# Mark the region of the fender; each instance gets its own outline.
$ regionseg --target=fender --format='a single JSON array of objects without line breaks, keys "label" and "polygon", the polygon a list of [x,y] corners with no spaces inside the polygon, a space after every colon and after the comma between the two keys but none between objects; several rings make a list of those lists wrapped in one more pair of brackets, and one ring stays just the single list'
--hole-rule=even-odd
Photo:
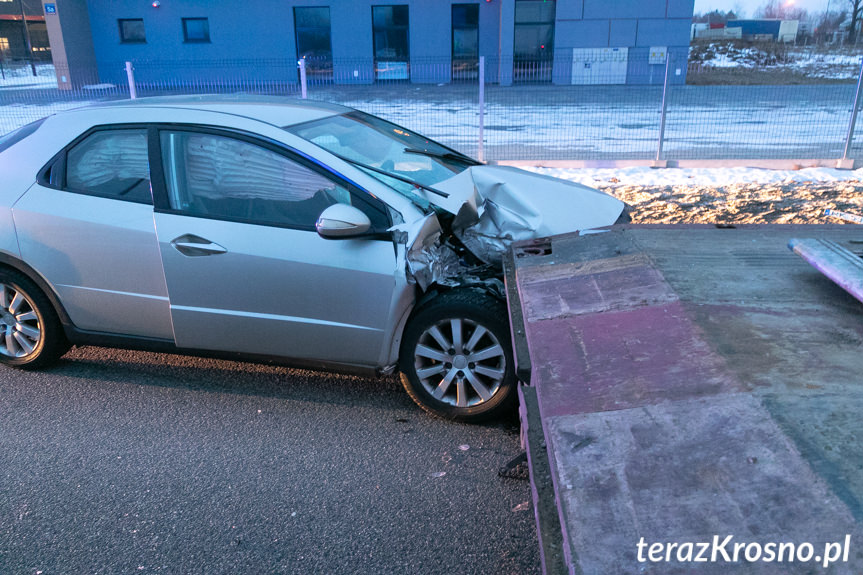
[{"label": "fender", "polygon": [[18,258],[6,252],[0,252],[0,266],[8,267],[21,273],[36,284],[37,287],[44,293],[51,303],[58,315],[64,330],[74,327],[70,318],[53,288],[42,275],[33,268]]}]

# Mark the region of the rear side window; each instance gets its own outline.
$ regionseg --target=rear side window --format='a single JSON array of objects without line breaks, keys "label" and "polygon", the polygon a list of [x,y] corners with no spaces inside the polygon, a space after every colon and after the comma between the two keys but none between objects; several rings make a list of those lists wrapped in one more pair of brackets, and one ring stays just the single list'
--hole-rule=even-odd
[{"label": "rear side window", "polygon": [[106,130],[95,132],[71,148],[66,154],[65,189],[76,192],[116,199],[151,204],[150,177],[149,169],[147,131],[143,129],[126,129],[124,130]]},{"label": "rear side window", "polygon": [[19,128],[0,137],[0,154],[4,151],[35,132],[45,120],[45,118],[41,119]]}]

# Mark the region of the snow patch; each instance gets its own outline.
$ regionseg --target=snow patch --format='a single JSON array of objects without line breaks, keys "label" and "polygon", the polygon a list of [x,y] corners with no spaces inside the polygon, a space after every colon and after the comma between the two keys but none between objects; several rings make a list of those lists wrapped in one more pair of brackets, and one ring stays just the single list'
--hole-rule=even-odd
[{"label": "snow patch", "polygon": [[647,167],[633,167],[613,169],[593,169],[587,168],[567,169],[541,168],[523,168],[540,174],[575,182],[594,187],[645,186],[703,186],[718,187],[743,184],[778,184],[811,183],[863,182],[863,168],[855,170],[841,170],[829,168],[808,168],[797,170],[775,170],[743,167],[725,168],[672,168],[658,169]]}]

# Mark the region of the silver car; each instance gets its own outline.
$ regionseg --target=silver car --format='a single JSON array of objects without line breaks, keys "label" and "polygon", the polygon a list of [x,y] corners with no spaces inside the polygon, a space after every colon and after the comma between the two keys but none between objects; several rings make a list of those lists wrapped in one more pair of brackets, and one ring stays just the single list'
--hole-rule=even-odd
[{"label": "silver car", "polygon": [[623,203],[596,190],[510,168],[484,165],[406,129],[349,108],[284,100],[210,96],[146,99],[87,107],[54,115],[0,137],[0,361],[11,366],[37,369],[57,359],[73,344],[111,346],[277,362],[316,369],[383,374],[399,371],[408,394],[426,411],[445,418],[474,421],[496,415],[514,405],[516,384],[501,269],[501,257],[512,241],[615,224],[623,211]]}]

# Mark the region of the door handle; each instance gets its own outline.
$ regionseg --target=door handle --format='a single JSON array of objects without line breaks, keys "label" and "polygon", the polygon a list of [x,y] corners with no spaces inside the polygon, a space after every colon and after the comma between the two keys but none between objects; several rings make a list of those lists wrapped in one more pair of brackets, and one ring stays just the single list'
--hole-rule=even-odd
[{"label": "door handle", "polygon": [[192,257],[199,256],[217,255],[227,253],[227,249],[218,244],[201,237],[190,234],[186,234],[171,241],[171,245],[178,251],[184,255]]}]

